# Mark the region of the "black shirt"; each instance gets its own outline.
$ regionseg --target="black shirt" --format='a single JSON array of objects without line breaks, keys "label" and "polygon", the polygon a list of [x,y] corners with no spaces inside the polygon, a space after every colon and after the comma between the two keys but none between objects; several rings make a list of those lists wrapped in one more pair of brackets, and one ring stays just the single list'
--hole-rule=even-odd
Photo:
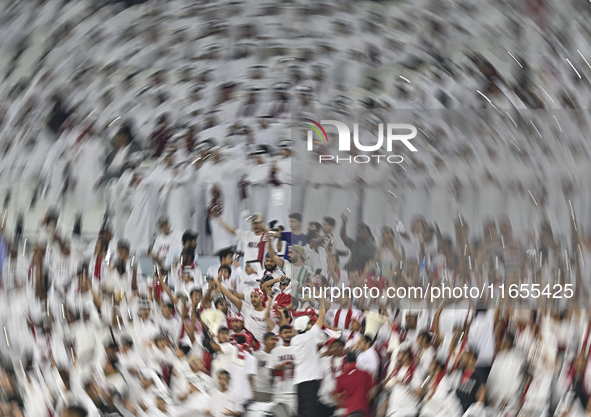
[{"label": "black shirt", "polygon": [[572,389],[575,395],[574,400],[580,400],[582,408],[585,409],[589,400],[589,398],[585,392],[583,385],[583,378],[580,376],[575,376],[572,385]]},{"label": "black shirt", "polygon": [[486,376],[483,372],[478,370],[474,370],[474,372],[464,381],[465,378],[462,375],[462,381],[461,379],[460,384],[456,390],[456,395],[460,402],[463,408],[464,412],[473,404],[477,402],[476,396],[478,391],[482,385],[486,383]]},{"label": "black shirt", "polygon": [[54,109],[49,119],[48,123],[48,127],[55,133],[59,133],[60,128],[65,122],[69,116],[69,113],[63,109]]},{"label": "black shirt", "polygon": [[348,268],[350,270],[355,270],[359,271],[363,269],[368,261],[372,259],[375,255],[376,248],[370,240],[363,241],[359,240],[354,241],[350,239],[346,245],[351,251]]}]

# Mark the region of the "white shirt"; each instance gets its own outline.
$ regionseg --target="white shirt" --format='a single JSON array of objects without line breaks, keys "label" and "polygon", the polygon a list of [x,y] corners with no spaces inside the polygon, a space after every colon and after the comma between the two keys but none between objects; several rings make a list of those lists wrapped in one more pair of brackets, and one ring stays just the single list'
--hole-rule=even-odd
[{"label": "white shirt", "polygon": [[54,283],[55,284],[62,288],[69,284],[75,276],[77,271],[78,266],[81,262],[74,253],[67,256],[56,252],[51,261],[51,265]]},{"label": "white shirt", "polygon": [[[211,276],[215,278],[217,278],[219,269],[221,267],[221,263],[217,263],[219,264],[212,265],[207,269],[206,276]],[[239,276],[236,269],[233,265],[230,265],[232,273],[231,272],[230,279],[229,279],[231,283],[238,282],[239,278]]]},{"label": "white shirt", "polygon": [[244,253],[244,262],[248,261],[257,260],[259,256],[259,245],[261,244],[265,245],[266,242],[261,242],[262,235],[257,235],[252,231],[236,230],[235,235],[239,242],[239,244],[242,249]]},{"label": "white shirt", "polygon": [[504,400],[515,398],[519,393],[520,378],[524,363],[524,359],[520,352],[515,349],[510,349],[498,353],[496,357],[487,380],[487,395],[497,404]]},{"label": "white shirt", "polygon": [[297,335],[292,339],[291,344],[294,347],[296,355],[296,362],[294,378],[294,384],[299,384],[304,382],[322,379],[323,376],[321,371],[320,356],[317,350],[316,342],[323,331],[315,324],[310,330],[305,333]]},{"label": "white shirt", "polygon": [[223,413],[227,410],[237,412],[241,412],[242,408],[237,401],[238,395],[237,393],[229,389],[223,393],[221,391],[217,390],[213,392],[209,409],[214,417],[228,417]]},{"label": "white shirt", "polygon": [[342,366],[344,361],[344,357],[334,357],[330,356],[321,358],[321,362],[323,369],[324,378],[322,381],[319,392],[319,398],[320,402],[327,406],[331,407],[336,406],[333,395],[332,394],[336,387],[336,379],[342,372]]},{"label": "white shirt", "polygon": [[133,321],[133,330],[132,337],[135,336],[134,338],[135,344],[143,347],[146,343],[152,340],[155,335],[160,331],[159,327],[152,319],[143,320],[138,317]]},{"label": "white shirt", "polygon": [[237,270],[238,274],[238,279],[236,283],[236,291],[242,294],[248,298],[253,290],[260,287],[259,279],[260,279],[259,275],[255,274],[248,275],[240,266]]},{"label": "white shirt", "polygon": [[468,336],[468,345],[474,347],[478,353],[478,358],[475,366],[490,366],[493,362],[495,346],[494,323],[493,311],[491,310],[483,314],[480,314],[474,317],[470,325]]},{"label": "white shirt", "polygon": [[257,340],[262,343],[265,333],[267,333],[269,329],[269,326],[265,318],[265,310],[260,311],[256,311],[252,305],[246,302],[242,303],[241,313],[243,314],[245,322],[244,323],[246,329],[250,331]]},{"label": "white shirt", "polygon": [[316,250],[311,249],[309,245],[305,245],[306,257],[306,262],[310,265],[311,269],[314,273],[317,269],[321,269],[321,275],[326,276],[328,275],[327,255],[324,248],[320,247]]},{"label": "white shirt", "polygon": [[375,380],[377,376],[380,362],[378,353],[376,351],[373,347],[371,347],[364,352],[360,353],[357,358],[357,369],[365,371],[370,374],[373,378]]},{"label": "white shirt", "polygon": [[172,231],[167,235],[162,233],[158,235],[155,241],[152,249],[152,253],[157,259],[161,260],[165,260],[167,256],[169,251],[174,247],[179,245],[182,241],[182,234],[176,231]]},{"label": "white shirt", "polygon": [[172,315],[168,318],[163,317],[162,315],[158,315],[156,318],[157,323],[162,333],[167,334],[177,344],[181,334],[182,326],[182,320],[178,317],[181,315],[177,314],[173,316]]},{"label": "white shirt", "polygon": [[244,360],[242,361],[236,356],[230,364],[229,371],[231,378],[229,387],[238,394],[237,401],[241,404],[254,398],[254,394],[249,379],[249,375],[257,376],[257,360],[250,354],[244,351]]},{"label": "white shirt", "polygon": [[271,353],[267,353],[261,349],[260,351],[254,352],[254,356],[257,361],[257,375],[255,379],[255,389],[257,392],[268,393],[273,393],[272,385],[272,381],[273,377],[272,370],[273,358]]},{"label": "white shirt", "polygon": [[216,353],[215,357],[212,362],[212,366],[211,373],[212,378],[217,379],[219,371],[224,370],[229,371],[231,361],[233,360],[237,353],[237,348],[230,343],[221,343],[219,344],[221,351]]},{"label": "white shirt", "polygon": [[283,365],[283,369],[282,374],[274,378],[273,384],[275,388],[274,392],[276,395],[289,394],[295,394],[297,391],[294,382],[294,374],[296,358],[295,347],[291,346],[277,346],[271,351],[272,361],[272,369],[279,365]]},{"label": "white shirt", "polygon": [[129,154],[130,146],[129,144],[128,146],[124,148],[120,148],[115,155],[107,169],[107,173],[114,173],[118,171],[123,165],[128,154]]}]

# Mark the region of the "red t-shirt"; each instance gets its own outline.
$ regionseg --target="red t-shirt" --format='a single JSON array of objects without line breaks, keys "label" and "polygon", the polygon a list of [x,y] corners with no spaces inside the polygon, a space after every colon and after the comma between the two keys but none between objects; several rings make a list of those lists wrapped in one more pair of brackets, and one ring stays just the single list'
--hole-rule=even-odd
[{"label": "red t-shirt", "polygon": [[369,274],[365,279],[364,283],[366,284],[368,288],[372,288],[374,287],[379,288],[380,292],[384,290],[385,286],[385,278],[381,275],[379,276],[375,274]]},{"label": "red t-shirt", "polygon": [[365,417],[370,417],[371,413],[370,401],[369,397],[370,391],[374,386],[374,382],[372,377],[369,373],[360,370],[356,368],[355,364],[346,364],[343,368],[342,374],[336,378],[336,385],[335,394],[343,394],[341,398],[345,400],[346,415],[361,411]]}]

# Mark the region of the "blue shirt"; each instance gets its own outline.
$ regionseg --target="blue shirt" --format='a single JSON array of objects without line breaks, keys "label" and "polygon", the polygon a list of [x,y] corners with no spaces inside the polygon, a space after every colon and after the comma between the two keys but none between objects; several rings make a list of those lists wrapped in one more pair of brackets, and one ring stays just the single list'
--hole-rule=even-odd
[{"label": "blue shirt", "polygon": [[289,232],[281,232],[281,239],[287,243],[284,254],[284,259],[289,259],[289,246],[294,245],[306,246],[307,242],[307,238],[305,234],[296,234]]}]

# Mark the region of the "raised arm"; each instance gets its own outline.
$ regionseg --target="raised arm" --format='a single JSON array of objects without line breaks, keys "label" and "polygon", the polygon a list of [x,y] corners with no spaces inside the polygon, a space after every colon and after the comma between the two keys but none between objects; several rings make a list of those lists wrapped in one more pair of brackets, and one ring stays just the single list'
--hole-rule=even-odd
[{"label": "raised arm", "polygon": [[214,287],[211,283],[210,283],[206,292],[203,297],[202,304],[205,309],[213,307],[211,302],[213,297],[212,298],[212,294]]},{"label": "raised arm", "polygon": [[167,283],[163,279],[159,278],[158,279],[163,289],[170,298],[176,307],[178,301],[178,297],[175,296],[172,292],[170,288]]},{"label": "raised arm", "polygon": [[[283,309],[278,307],[279,306],[275,306],[275,308],[277,312],[279,320],[279,324],[278,322],[279,327],[283,326],[284,325],[289,325],[290,323],[289,319],[286,316]],[[291,304],[285,308],[289,309],[287,310],[291,309]]]},{"label": "raised arm", "polygon": [[389,243],[387,246],[387,247],[394,256],[399,262],[403,262],[405,259],[403,255],[395,248],[393,244]]},{"label": "raised arm", "polygon": [[275,327],[275,324],[271,317],[270,312],[272,303],[270,302],[268,302],[265,311],[265,319],[268,325],[271,330]]},{"label": "raised arm", "polygon": [[233,227],[227,224],[222,218],[218,216],[219,217],[215,217],[215,220],[227,231],[231,234],[234,235],[236,235],[236,229]]},{"label": "raised arm", "polygon": [[326,252],[327,258],[327,262],[328,270],[330,275],[333,279],[336,284],[338,284],[340,280],[336,266],[337,266],[336,259],[332,253],[333,252],[327,251]]},{"label": "raised arm", "polygon": [[342,224],[340,234],[341,238],[346,246],[347,246],[348,248],[351,243],[351,241],[346,232],[346,228],[348,220],[346,216],[341,216],[342,222]]},{"label": "raised arm", "polygon": [[225,287],[216,279],[214,282],[215,282],[217,286],[225,297],[229,299],[238,309],[238,310],[242,310],[242,306],[243,302],[229,290]]},{"label": "raised arm", "polygon": [[325,302],[327,302],[323,299],[320,299],[320,308],[318,318],[315,324],[317,326],[318,326],[321,330],[324,325],[325,318],[326,312]]},{"label": "raised arm", "polygon": [[133,268],[132,277],[131,288],[134,295],[137,295],[138,288],[137,281],[137,274],[138,270],[137,269],[137,265],[134,265]]},{"label": "raised arm", "polygon": [[268,290],[270,288],[281,280],[282,277],[278,278],[276,278],[272,280],[266,282],[262,284],[261,283],[261,288],[265,294]]},{"label": "raised arm", "polygon": [[100,311],[100,310],[102,306],[102,300],[99,294],[97,294],[91,286],[90,289],[91,293],[93,297],[93,301],[97,309]]},{"label": "raised arm", "polygon": [[268,240],[268,251],[270,259],[278,266],[281,268],[285,267],[284,266],[284,260],[278,256],[277,255],[274,250],[272,243],[273,236],[269,235],[270,237]]}]

